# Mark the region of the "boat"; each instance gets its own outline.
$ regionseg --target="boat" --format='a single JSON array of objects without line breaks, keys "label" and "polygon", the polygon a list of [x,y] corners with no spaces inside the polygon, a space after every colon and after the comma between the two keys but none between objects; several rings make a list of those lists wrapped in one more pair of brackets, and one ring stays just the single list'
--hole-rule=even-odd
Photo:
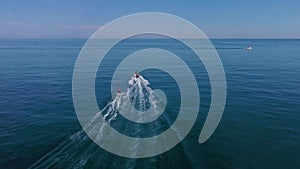
[{"label": "boat", "polygon": [[248,46],[244,49],[248,50],[252,50],[252,47],[250,46]]}]

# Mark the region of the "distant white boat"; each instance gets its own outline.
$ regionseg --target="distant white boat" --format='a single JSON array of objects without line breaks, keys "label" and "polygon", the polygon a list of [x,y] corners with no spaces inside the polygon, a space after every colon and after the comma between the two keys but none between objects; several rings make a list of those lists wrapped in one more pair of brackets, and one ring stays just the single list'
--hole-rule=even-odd
[{"label": "distant white boat", "polygon": [[252,50],[253,48],[250,46],[248,46],[244,49],[248,50]]}]

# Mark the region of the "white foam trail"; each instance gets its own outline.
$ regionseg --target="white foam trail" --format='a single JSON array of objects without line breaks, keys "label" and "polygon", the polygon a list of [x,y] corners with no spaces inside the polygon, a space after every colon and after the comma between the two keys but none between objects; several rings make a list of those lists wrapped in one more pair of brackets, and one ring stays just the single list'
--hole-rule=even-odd
[{"label": "white foam trail", "polygon": [[[107,141],[103,135],[103,131],[105,130],[105,125],[99,121],[101,116],[109,123],[111,124],[115,122],[117,123],[118,112],[118,108],[128,104],[132,104],[136,107],[141,111],[145,111],[149,106],[158,107],[160,102],[159,98],[153,95],[153,90],[149,87],[150,83],[145,79],[141,76],[138,78],[133,77],[128,81],[129,87],[125,93],[117,93],[116,97],[103,108],[100,112],[96,113],[90,122],[84,127],[87,132],[95,138],[102,141]],[[84,168],[89,159],[93,156],[95,152],[93,150],[98,147],[96,144],[92,143],[84,131],[85,130],[81,130],[76,133],[72,135],[67,139],[60,144],[55,148],[37,161],[31,166],[29,168],[71,168]],[[126,102],[125,96],[126,97],[132,98],[130,103]]]}]

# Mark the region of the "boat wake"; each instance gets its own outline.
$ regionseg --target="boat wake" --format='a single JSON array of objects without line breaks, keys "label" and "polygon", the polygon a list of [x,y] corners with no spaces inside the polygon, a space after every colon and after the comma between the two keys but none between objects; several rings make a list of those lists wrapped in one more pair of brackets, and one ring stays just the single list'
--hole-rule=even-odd
[{"label": "boat wake", "polygon": [[[162,101],[161,97],[166,97],[156,92],[149,87],[150,83],[140,75],[138,78],[133,77],[128,81],[129,86],[126,92],[118,91],[115,98],[104,107],[100,112],[96,113],[92,119],[84,128],[84,129],[77,132],[61,143],[55,148],[37,161],[31,166],[28,168],[85,168],[90,158],[95,158],[95,154],[97,154],[98,158],[102,155],[107,157],[109,153],[108,153],[99,148],[99,146],[92,142],[88,135],[100,140],[101,142],[107,141],[103,134],[106,126],[99,122],[102,118],[111,125],[115,126],[123,131],[128,130],[128,120],[133,119],[132,115],[135,110],[137,113],[144,112],[151,109],[152,114],[142,113],[134,120],[138,122],[147,119],[150,121],[157,118],[165,108],[166,104]],[[142,124],[130,132],[137,133],[144,129]],[[167,123],[170,121],[168,117],[164,116],[164,121],[158,123]],[[128,110],[122,114],[126,119],[119,119],[122,110]],[[155,130],[147,131],[153,134],[157,133],[157,127]],[[152,124],[155,126],[161,126],[162,125]],[[103,151],[100,154],[99,151]]]}]

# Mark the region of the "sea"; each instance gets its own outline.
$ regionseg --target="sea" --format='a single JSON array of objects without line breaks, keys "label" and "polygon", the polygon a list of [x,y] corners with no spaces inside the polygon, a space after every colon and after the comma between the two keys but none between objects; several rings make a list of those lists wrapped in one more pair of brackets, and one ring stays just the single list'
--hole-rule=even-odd
[{"label": "sea", "polygon": [[[211,97],[211,91],[210,80],[205,68],[200,60],[194,61],[185,47],[171,40],[149,39],[135,39],[124,41],[111,52],[99,67],[95,80],[95,93],[100,111],[114,100],[110,92],[110,85],[113,72],[123,58],[134,51],[149,47],[165,48],[179,55],[193,71],[199,88],[201,102],[197,118],[191,130],[185,138],[173,148],[161,154],[145,158],[131,158],[119,156],[103,149],[92,141],[82,129],[73,105],[72,90],[72,80],[75,63],[87,39],[1,39],[0,44],[0,169],[43,168],[90,168],[113,169],[231,169],[267,169],[300,168],[300,40],[296,39],[212,39],[211,41],[219,55],[226,76],[227,94],[225,106],[222,118],[217,128],[213,134],[206,142],[199,144],[198,137],[206,119],[210,107]],[[160,89],[165,92],[168,100],[164,115],[167,119],[154,122],[148,125],[138,125],[118,116],[109,115],[112,125],[118,132],[133,137],[148,137],[161,133],[169,128],[176,119],[180,105],[180,92],[175,80],[168,73],[155,69],[150,69],[139,72],[143,77],[148,80],[152,89]],[[253,50],[245,50],[246,46],[251,46]],[[118,137],[113,140],[103,140],[118,142]]]}]

